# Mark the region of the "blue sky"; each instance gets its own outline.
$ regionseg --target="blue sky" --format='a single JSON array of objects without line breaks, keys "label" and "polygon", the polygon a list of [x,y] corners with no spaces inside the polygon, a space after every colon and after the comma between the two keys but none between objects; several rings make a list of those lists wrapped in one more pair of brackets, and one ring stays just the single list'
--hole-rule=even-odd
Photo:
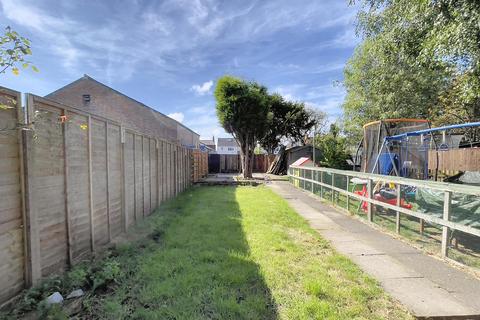
[{"label": "blue sky", "polygon": [[33,55],[30,60],[41,70],[38,74],[27,70],[16,77],[9,72],[1,77],[1,85],[24,92],[45,95],[86,74],[180,121],[197,132],[203,137],[228,136],[218,124],[215,114],[215,102],[212,94],[216,79],[226,73],[250,80],[256,80],[289,99],[303,101],[309,105],[324,111],[333,119],[342,114],[340,106],[345,94],[342,87],[334,86],[334,81],[343,79],[343,68],[358,42],[354,27],[356,8],[348,6],[347,0],[254,0],[232,1],[203,0],[135,1],[53,1],[1,0],[0,20],[4,26],[9,25],[32,41]]}]

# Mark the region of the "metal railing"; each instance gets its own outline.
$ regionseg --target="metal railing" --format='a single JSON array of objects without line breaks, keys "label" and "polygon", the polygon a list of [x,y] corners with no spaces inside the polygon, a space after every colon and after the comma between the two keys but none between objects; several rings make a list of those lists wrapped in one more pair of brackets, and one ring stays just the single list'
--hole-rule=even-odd
[{"label": "metal railing", "polygon": [[[290,166],[288,170],[289,180],[296,186],[318,194],[324,199],[325,191],[331,192],[331,202],[335,203],[338,194],[343,194],[346,198],[346,209],[350,212],[350,199],[360,200],[360,205],[364,204],[368,221],[373,222],[375,206],[396,212],[396,232],[400,233],[400,223],[401,214],[417,218],[426,222],[439,225],[442,229],[441,246],[441,255],[448,258],[449,237],[451,230],[457,230],[473,236],[480,237],[480,229],[456,222],[451,221],[452,213],[452,194],[460,194],[480,197],[480,187],[448,183],[410,179],[393,176],[388,176],[351,171],[338,170],[329,168],[307,167]],[[402,186],[406,187],[423,188],[430,190],[443,192],[443,214],[441,218],[428,213],[402,207]],[[375,199],[374,195],[377,185],[382,184],[392,184],[396,190],[396,200],[394,205]],[[354,192],[351,188],[351,181],[355,178],[363,180],[365,192]],[[342,183],[334,183],[339,181]]]}]

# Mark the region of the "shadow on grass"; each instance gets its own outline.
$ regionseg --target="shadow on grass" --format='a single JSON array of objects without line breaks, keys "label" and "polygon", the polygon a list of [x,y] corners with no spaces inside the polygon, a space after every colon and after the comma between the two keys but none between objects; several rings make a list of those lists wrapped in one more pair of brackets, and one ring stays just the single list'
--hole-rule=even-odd
[{"label": "shadow on grass", "polygon": [[154,235],[156,246],[146,254],[138,257],[138,270],[132,279],[128,280],[115,294],[105,300],[101,309],[108,317],[120,318],[125,317],[143,319],[277,319],[277,307],[256,263],[250,257],[249,248],[241,226],[241,213],[235,198],[236,187],[197,188],[186,192],[163,208],[163,215],[173,215],[167,225],[159,225]]}]

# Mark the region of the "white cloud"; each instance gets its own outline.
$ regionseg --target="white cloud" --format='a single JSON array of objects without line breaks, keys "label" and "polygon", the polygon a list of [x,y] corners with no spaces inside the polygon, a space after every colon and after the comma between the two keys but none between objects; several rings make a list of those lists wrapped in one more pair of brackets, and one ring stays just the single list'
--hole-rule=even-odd
[{"label": "white cloud", "polygon": [[301,98],[298,96],[301,89],[302,89],[306,86],[303,84],[293,84],[289,85],[285,85],[277,86],[277,87],[273,89],[273,92],[280,94],[283,98],[289,101],[301,101]]},{"label": "white cloud", "polygon": [[[179,72],[191,73],[212,63],[223,48],[263,41],[274,34],[293,27],[314,31],[335,27],[344,28],[350,24],[355,10],[345,10],[345,1],[331,0],[318,1],[300,0],[294,4],[290,0],[267,1],[250,0],[235,2],[222,2],[218,0],[167,0],[160,2],[150,2],[146,4],[136,1],[122,3],[121,8],[108,8],[100,2],[94,6],[92,10],[105,10],[106,18],[96,21],[87,16],[88,11],[83,5],[76,8],[72,5],[64,3],[54,10],[47,7],[47,2],[28,0],[0,0],[2,10],[0,17],[12,22],[29,30],[35,39],[34,43],[52,55],[52,59],[58,59],[66,72],[72,76],[92,71],[93,75],[102,75],[108,82],[128,80],[137,73],[153,71],[160,81],[173,83]],[[338,39],[332,41],[331,45],[347,46],[354,37],[350,29],[344,34],[340,33]],[[210,81],[191,88],[200,95],[205,95],[211,91]],[[230,64],[235,67],[253,65],[250,61],[241,56],[230,60]],[[261,60],[262,54],[256,54],[254,60]],[[289,68],[295,72],[296,66],[292,64]],[[318,73],[327,70],[319,68]],[[332,65],[333,71],[339,66]]]},{"label": "white cloud", "polygon": [[286,99],[290,101],[299,101],[304,102],[306,106],[323,111],[331,118],[335,118],[340,116],[342,112],[341,106],[346,95],[344,87],[338,86],[334,86],[333,84],[329,84],[318,86],[309,86],[305,84],[290,84],[276,87],[274,91],[280,94]]},{"label": "white cloud", "polygon": [[192,91],[199,95],[204,95],[210,93],[211,89],[213,85],[213,81],[211,80],[199,85],[193,85],[191,88]]},{"label": "white cloud", "polygon": [[173,112],[175,113],[171,113],[167,115],[169,117],[181,123],[183,122],[184,118],[184,114],[181,112]]}]

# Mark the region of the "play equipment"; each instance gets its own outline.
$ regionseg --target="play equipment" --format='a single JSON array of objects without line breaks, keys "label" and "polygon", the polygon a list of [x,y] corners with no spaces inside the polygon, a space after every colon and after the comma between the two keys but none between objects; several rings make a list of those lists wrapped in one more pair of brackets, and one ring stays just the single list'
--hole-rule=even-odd
[{"label": "play equipment", "polygon": [[[397,205],[397,192],[394,184],[386,183],[377,183],[373,189],[373,198],[378,201],[384,202],[393,205]],[[361,196],[368,197],[367,185],[368,181],[360,179],[352,179],[354,193]],[[400,205],[402,208],[411,209],[413,204],[407,202],[406,198],[401,196],[400,201]],[[359,206],[358,211],[361,209],[365,212],[367,212],[368,206],[367,202],[362,201]],[[408,193],[407,189],[402,188],[401,194],[404,195]],[[355,190],[357,185],[362,185],[361,190]]]},{"label": "play equipment", "polygon": [[[418,152],[418,147],[422,142],[417,139],[413,139],[405,143],[390,143],[387,151],[385,142],[388,137],[396,136],[410,132],[428,129],[430,126],[428,121],[424,119],[386,119],[369,123],[363,126],[364,131],[362,165],[362,171],[372,173],[387,175],[394,174],[398,176],[405,176],[414,177],[412,173],[415,171],[423,171],[428,165],[427,159],[424,152]],[[399,173],[400,168],[406,169]]]},{"label": "play equipment", "polygon": [[[425,180],[429,178],[428,158],[429,150],[440,152],[459,147],[464,135],[454,138],[448,133],[455,130],[480,127],[480,122],[459,124],[434,128],[430,128],[428,121],[417,119],[395,119],[373,122],[364,126],[364,171],[385,175],[394,175],[402,177]],[[383,202],[396,204],[396,191],[381,186],[374,191],[374,198]],[[409,206],[402,197],[400,202],[402,207]],[[412,189],[407,192],[402,190],[402,195],[412,193]],[[435,181],[437,177],[438,163],[437,159],[437,167],[435,171]],[[413,190],[413,197],[415,197],[416,190]],[[468,144],[473,145],[472,140]],[[381,145],[377,144],[382,140]]]},{"label": "play equipment", "polygon": [[[422,119],[404,119],[388,119],[371,122],[363,126],[364,135],[360,148],[362,152],[361,161],[361,171],[370,173],[374,173],[384,175],[400,175],[399,168],[424,168],[428,166],[427,157],[423,154],[416,153],[410,145],[398,143],[393,143],[388,146],[388,152],[385,152],[385,139],[388,137],[429,128],[429,121]],[[397,201],[396,191],[395,187],[388,184],[377,184],[373,189],[373,199],[391,204],[396,205]],[[411,206],[403,196],[399,201],[402,207],[410,209]],[[361,189],[354,193],[364,196],[368,196],[366,187],[364,184]],[[362,202],[360,206],[365,212],[367,209],[367,202]],[[402,189],[402,195],[406,194]],[[361,152],[357,149],[357,153]]]},{"label": "play equipment", "polygon": [[448,150],[453,147],[459,148],[460,138],[455,142],[447,133],[452,130],[470,128],[480,127],[480,122],[474,122],[419,130],[409,131],[393,135],[385,136],[372,168],[372,173],[387,174],[385,168],[393,168],[395,175],[403,177],[425,180],[429,178],[428,165],[428,149],[434,149],[437,153]]}]

